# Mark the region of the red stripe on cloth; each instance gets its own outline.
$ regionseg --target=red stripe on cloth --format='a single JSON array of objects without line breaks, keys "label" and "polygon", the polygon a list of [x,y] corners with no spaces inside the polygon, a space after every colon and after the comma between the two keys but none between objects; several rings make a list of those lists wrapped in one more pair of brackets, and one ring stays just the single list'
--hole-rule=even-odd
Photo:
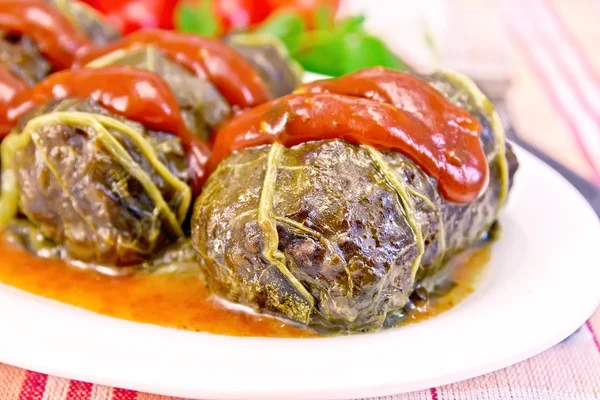
[{"label": "red stripe on cloth", "polygon": [[47,375],[27,370],[26,373],[25,378],[23,382],[19,396],[19,400],[41,400],[43,396],[45,389],[48,376]]},{"label": "red stripe on cloth", "polygon": [[600,342],[592,325],[589,319],[587,322],[586,320],[586,325],[588,328],[592,336],[594,342],[599,352],[600,352]]},{"label": "red stripe on cloth", "polygon": [[89,400],[91,397],[93,386],[93,384],[74,380],[71,380],[69,384],[67,395],[65,400]]},{"label": "red stripe on cloth", "polygon": [[[553,8],[548,1],[541,0],[540,6],[548,10],[551,17],[551,22],[574,55],[587,76],[588,79],[592,81],[600,92],[600,81],[590,62],[580,44],[567,27],[562,19]],[[573,72],[565,60],[564,56],[560,54],[555,46],[545,37],[540,37],[545,44],[544,49],[550,56],[572,90],[574,94],[585,110],[595,121],[600,133],[600,114],[595,109],[588,96],[585,95],[581,85],[577,82]],[[533,12],[532,16],[533,26],[539,25],[539,20]],[[524,8],[533,6],[533,4],[525,2]],[[535,32],[541,35],[541,31],[538,28]]]},{"label": "red stripe on cloth", "polygon": [[554,20],[558,29],[562,34],[570,45],[580,60],[584,71],[595,83],[600,88],[600,77],[592,63],[587,55],[586,51],[569,28],[556,8],[556,6],[551,0],[542,0]]},{"label": "red stripe on cloth", "polygon": [[562,105],[556,93],[553,88],[551,83],[544,70],[538,63],[536,59],[532,56],[532,52],[528,44],[520,38],[520,33],[515,31],[510,23],[506,23],[507,30],[520,51],[524,59],[533,70],[535,75],[544,89],[555,109],[568,126],[573,135],[576,143],[584,158],[594,173],[593,181],[600,184],[600,174],[591,155],[588,151],[587,147],[583,141],[582,134],[573,119]]},{"label": "red stripe on cloth", "polygon": [[112,400],[137,400],[137,392],[125,389],[115,388],[114,387],[113,393]]},{"label": "red stripe on cloth", "polygon": [[435,388],[431,388],[430,391],[432,399],[433,400],[438,400],[438,396],[437,389]]}]

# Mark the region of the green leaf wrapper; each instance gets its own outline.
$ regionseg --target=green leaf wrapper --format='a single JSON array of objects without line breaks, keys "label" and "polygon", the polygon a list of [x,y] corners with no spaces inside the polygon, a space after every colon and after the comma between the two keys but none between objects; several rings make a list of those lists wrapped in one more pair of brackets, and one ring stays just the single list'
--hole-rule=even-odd
[{"label": "green leaf wrapper", "polygon": [[249,61],[262,77],[273,97],[280,97],[290,93],[302,82],[303,70],[301,66],[294,60],[290,56],[286,48],[280,40],[273,36],[262,34],[253,33],[249,34],[239,34],[231,35],[225,38],[225,42],[237,51]]},{"label": "green leaf wrapper", "polygon": [[517,166],[512,151],[505,146],[503,131],[497,115],[488,101],[470,81],[455,74],[441,73],[432,77],[424,77],[454,103],[464,108],[479,119],[483,127],[481,138],[490,165],[490,185],[476,201],[466,205],[450,203],[439,194],[436,182],[404,155],[338,140],[308,142],[289,148],[277,144],[250,148],[233,154],[221,163],[209,179],[195,205],[192,221],[192,240],[200,255],[202,269],[211,290],[218,295],[261,311],[302,323],[319,330],[352,332],[378,329],[402,312],[415,288],[437,275],[452,256],[479,241],[492,227],[503,204]]},{"label": "green leaf wrapper", "polygon": [[169,243],[184,235],[182,226],[187,216],[191,199],[191,190],[187,184],[189,178],[184,153],[179,139],[169,134],[149,131],[139,124],[110,114],[93,102],[69,99],[40,109],[28,118],[2,142],[2,194],[0,206],[4,223],[13,219],[17,209],[38,228],[42,236],[61,246],[68,257],[80,261],[113,266],[126,266],[140,263],[152,257]]},{"label": "green leaf wrapper", "polygon": [[28,85],[31,86],[41,80],[50,73],[51,67],[48,61],[42,55],[34,44],[28,39],[23,37],[17,42],[7,40],[6,35],[0,31],[0,64],[6,66],[12,74],[23,81]]},{"label": "green leaf wrapper", "polygon": [[77,26],[97,45],[103,45],[111,42],[119,38],[120,36],[117,30],[105,21],[103,15],[99,13],[96,9],[87,4],[77,0],[51,0],[51,3],[55,5],[73,24]]},{"label": "green leaf wrapper", "polygon": [[144,46],[139,48],[124,50],[117,50],[97,59],[86,65],[87,68],[102,68],[112,65],[120,65],[129,66],[154,72],[166,82],[177,99],[184,120],[188,129],[202,139],[207,140],[213,127],[230,115],[231,111],[230,106],[218,90],[207,80],[200,78],[177,63],[162,54],[159,50],[152,46]]}]

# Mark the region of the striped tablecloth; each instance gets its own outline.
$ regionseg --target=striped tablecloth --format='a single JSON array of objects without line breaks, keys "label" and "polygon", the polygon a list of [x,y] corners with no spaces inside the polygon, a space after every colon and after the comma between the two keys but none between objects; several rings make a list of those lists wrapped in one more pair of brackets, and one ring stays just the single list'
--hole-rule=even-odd
[{"label": "striped tablecloth", "polygon": [[[588,179],[600,184],[600,2],[592,0],[500,0],[496,3],[479,0],[456,0],[452,4],[464,17],[472,19],[465,35],[476,37],[485,30],[487,21],[472,18],[473,10],[498,6],[503,34],[510,39],[513,66],[511,87],[507,95],[507,101],[513,121],[523,138],[533,143]],[[386,400],[539,400],[600,399],[600,342],[600,309],[590,320],[568,339],[539,355],[511,367],[471,380],[418,392],[387,397]],[[39,400],[119,400],[170,399],[165,397],[96,385],[55,377],[0,364],[0,400],[24,399]],[[470,48],[475,58],[487,54],[490,44],[483,42]]]}]

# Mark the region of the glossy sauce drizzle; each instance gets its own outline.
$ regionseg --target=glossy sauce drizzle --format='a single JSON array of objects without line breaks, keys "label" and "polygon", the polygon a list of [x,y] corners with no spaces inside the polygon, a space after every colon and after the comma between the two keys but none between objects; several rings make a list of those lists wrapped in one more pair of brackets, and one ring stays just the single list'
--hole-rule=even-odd
[{"label": "glossy sauce drizzle", "polygon": [[22,34],[33,40],[41,52],[51,63],[55,69],[62,69],[70,67],[74,60],[76,52],[87,46],[91,46],[92,42],[57,9],[50,2],[43,0],[0,0],[0,30],[11,33]]},{"label": "glossy sauce drizzle", "polygon": [[[143,274],[121,277],[111,277],[91,271],[67,266],[63,261],[41,259],[16,248],[0,239],[0,282],[38,295],[102,314],[122,319],[180,329],[238,336],[305,337],[317,336],[313,331],[299,328],[267,316],[253,315],[227,309],[211,298],[202,280],[192,273],[147,275]],[[405,322],[415,322],[432,317],[453,307],[473,292],[476,282],[490,254],[489,246],[467,251],[455,260],[449,278],[456,283],[455,287],[444,295],[431,297],[428,303],[419,306],[411,313]]]},{"label": "glossy sauce drizzle", "polygon": [[[0,115],[0,126],[14,126],[19,118],[35,107],[46,103],[51,100],[72,97],[92,99],[113,112],[138,122],[151,129],[172,133],[180,137],[187,154],[195,191],[199,192],[204,176],[205,167],[210,151],[206,143],[188,130],[184,122],[176,99],[167,84],[157,75],[151,72],[128,67],[116,66],[102,69],[67,70],[55,73],[36,85],[21,92],[13,99],[7,113]],[[3,135],[9,132],[5,129]]]},{"label": "glossy sauce drizzle", "polygon": [[[406,155],[418,164],[424,171],[437,180],[440,192],[447,200],[459,203],[468,203],[477,198],[487,187],[489,176],[488,163],[479,138],[481,126],[473,116],[448,102],[443,95],[424,82],[407,74],[397,72],[381,74],[383,70],[378,68],[300,88],[299,92],[318,92],[292,94],[257,107],[239,115],[223,125],[217,132],[209,168],[213,169],[232,152],[249,147],[279,142],[289,147],[303,142],[330,139],[342,139],[355,143],[373,146],[378,149],[398,151]],[[346,94],[326,93],[332,91]]]},{"label": "glossy sauce drizzle", "polygon": [[[27,89],[27,84],[23,81],[12,74],[6,66],[0,64],[0,116],[7,116],[9,105],[13,98],[19,93]],[[7,122],[6,120],[2,121],[2,117],[0,117],[0,132],[8,132],[12,127],[12,123]]]},{"label": "glossy sauce drizzle", "polygon": [[248,62],[237,52],[221,42],[214,39],[168,31],[154,30],[143,30],[131,34],[114,43],[87,51],[81,51],[76,62],[76,66],[83,66],[97,58],[120,49],[129,49],[152,44],[167,56],[197,75],[205,78],[212,82],[231,105],[242,109],[252,107],[271,100],[271,96],[265,84],[260,76]]},{"label": "glossy sauce drizzle", "polygon": [[469,202],[475,199],[487,186],[489,178],[489,170],[486,157],[479,139],[481,128],[478,120],[461,108],[450,103],[445,96],[422,80],[412,75],[379,67],[374,67],[333,79],[316,81],[299,87],[295,93],[333,93],[369,99],[384,103],[390,104],[417,119],[427,127],[429,132],[416,136],[414,131],[408,131],[409,135],[414,138],[419,149],[415,148],[405,154],[412,158],[415,153],[428,153],[436,159],[435,172],[418,157],[413,159],[429,173],[437,178],[442,193],[447,199],[457,202]]}]

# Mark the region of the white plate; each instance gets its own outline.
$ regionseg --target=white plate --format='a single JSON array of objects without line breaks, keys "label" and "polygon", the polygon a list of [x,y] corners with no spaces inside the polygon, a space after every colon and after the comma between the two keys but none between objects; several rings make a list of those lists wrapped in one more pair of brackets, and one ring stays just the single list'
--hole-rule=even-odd
[{"label": "white plate", "polygon": [[518,150],[521,166],[514,191],[501,219],[504,230],[502,237],[494,246],[490,266],[476,292],[452,310],[430,320],[381,333],[319,339],[289,339],[243,338],[180,331],[105,317],[0,285],[0,361],[49,374],[130,389],[184,397],[270,399],[350,398],[383,395],[427,388],[481,375],[525,359],[554,345],[576,330],[589,317],[600,301],[600,270],[596,251],[600,243],[600,225],[595,214],[576,190],[554,171],[524,151]]}]

